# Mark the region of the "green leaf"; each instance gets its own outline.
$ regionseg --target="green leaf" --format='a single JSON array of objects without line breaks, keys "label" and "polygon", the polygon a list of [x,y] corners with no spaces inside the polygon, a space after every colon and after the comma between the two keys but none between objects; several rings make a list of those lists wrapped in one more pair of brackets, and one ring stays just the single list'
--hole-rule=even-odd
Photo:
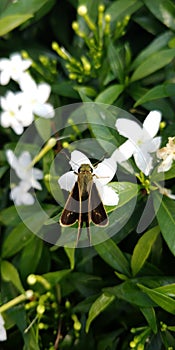
[{"label": "green leaf", "polygon": [[172,298],[163,294],[163,293],[158,292],[154,289],[150,289],[146,287],[141,284],[137,284],[140,289],[146,294],[159,306],[166,311],[172,314],[175,314],[175,300]]},{"label": "green leaf", "polygon": [[30,274],[35,273],[37,267],[41,258],[41,256],[43,249],[43,240],[39,238],[35,235],[33,235],[33,239],[29,241],[29,243],[23,247],[22,253],[20,257],[20,262],[19,266],[20,270],[20,274],[24,280]]},{"label": "green leaf", "polygon": [[89,311],[88,318],[86,324],[86,333],[88,333],[89,329],[90,326],[93,320],[112,302],[115,298],[114,296],[107,296],[104,294],[103,294],[99,296],[92,305]]},{"label": "green leaf", "polygon": [[40,9],[48,0],[40,0],[42,1],[34,0],[29,1],[23,0],[19,0],[21,1],[10,2],[9,4],[3,12],[0,17],[0,36],[2,36],[6,34],[21,24],[25,22],[32,17],[33,17],[34,13]]},{"label": "green leaf", "polygon": [[12,206],[10,207],[9,207],[5,209],[0,212],[0,221],[3,225],[8,226],[14,226],[20,223],[21,221],[21,220],[15,207],[16,206]]},{"label": "green leaf", "polygon": [[155,334],[157,334],[157,327],[156,316],[155,311],[153,307],[147,307],[149,308],[144,307],[146,308],[140,308],[140,310],[143,314],[149,325],[154,333]]},{"label": "green leaf", "polygon": [[175,297],[175,283],[171,283],[173,284],[169,284],[155,288],[155,290],[163,294],[173,297]]},{"label": "green leaf", "polygon": [[1,179],[7,170],[8,168],[8,166],[2,166],[0,169],[0,177]]},{"label": "green leaf", "polygon": [[117,21],[121,21],[126,17],[124,16],[129,16],[143,6],[142,2],[138,0],[119,0],[117,1],[116,1],[109,6],[106,11],[106,14],[108,14],[111,16],[111,20],[116,22]]},{"label": "green leaf", "polygon": [[73,86],[71,81],[67,80],[63,80],[65,81],[55,84],[52,85],[52,92],[53,92],[61,96],[63,96],[71,98],[75,98],[75,99],[79,97],[77,92],[76,90],[78,89],[74,89],[74,86]]},{"label": "green leaf", "polygon": [[147,59],[149,59],[149,57],[158,51],[159,51],[167,46],[170,40],[173,36],[173,34],[171,31],[167,31],[165,32],[154,39],[146,48],[141,51],[133,62],[132,61],[131,70],[137,69],[136,68],[140,65]]},{"label": "green leaf", "polygon": [[96,90],[92,87],[84,86],[74,86],[74,90],[77,91],[78,91],[79,95],[81,93],[87,96],[91,97],[95,97],[97,94]]},{"label": "green leaf", "polygon": [[120,299],[124,300],[132,304],[136,305],[140,307],[150,307],[155,306],[155,303],[137,287],[136,282],[131,280],[127,280],[129,281],[124,282],[119,285],[113,287],[103,288],[103,292],[108,295],[113,295]]},{"label": "green leaf", "polygon": [[171,199],[168,198],[164,196],[163,197],[157,193],[154,193],[154,205],[157,219],[160,226],[161,232],[171,252],[175,255],[175,241],[174,237],[175,227],[175,202]]},{"label": "green leaf", "polygon": [[133,254],[131,260],[131,265],[132,271],[134,276],[138,273],[144,264],[150,253],[152,246],[155,242],[160,231],[160,230],[159,226],[157,226],[144,233],[137,243],[134,249]]},{"label": "green leaf", "polygon": [[[119,80],[119,81],[123,83],[125,75],[123,57],[121,53],[121,49],[120,48],[116,48],[113,43],[111,39],[108,45],[108,50],[107,55],[108,53],[108,58],[109,64],[113,73],[115,78]],[[123,86],[122,84],[121,86]],[[103,102],[102,100],[101,102]]]},{"label": "green leaf", "polygon": [[166,26],[174,31],[175,29],[175,6],[173,2],[169,0],[153,0],[155,1],[148,0],[144,0],[145,5],[146,5],[156,18],[157,18]]},{"label": "green leaf", "polygon": [[116,84],[114,85],[109,87],[104,90],[96,97],[95,102],[103,103],[108,104],[113,104],[113,103],[123,91],[124,90],[124,86],[120,84]]},{"label": "green leaf", "polygon": [[66,269],[64,270],[56,271],[47,273],[42,275],[51,285],[52,286],[54,286],[61,281],[61,279],[68,275],[71,271],[72,270]]},{"label": "green leaf", "polygon": [[[12,256],[21,250],[27,244],[33,239],[33,232],[37,233],[41,229],[44,224],[47,219],[48,221],[48,215],[53,213],[55,210],[55,208],[51,206],[47,207],[49,208],[42,211],[41,212],[40,207],[38,210],[37,203],[35,208],[35,205],[31,206],[30,209],[22,206],[17,208],[19,210],[21,209],[23,217],[25,223],[21,222],[12,230],[6,238],[3,243],[2,253],[2,257],[6,258]],[[30,226],[31,230],[27,227]]]},{"label": "green leaf", "polygon": [[0,18],[0,36],[2,36],[6,34],[12,30],[17,27],[21,24],[25,22],[32,17],[34,16],[30,13],[25,15],[21,15],[19,14],[6,16],[5,18]]},{"label": "green leaf", "polygon": [[117,209],[123,206],[129,202],[132,199],[137,196],[138,190],[138,185],[130,182],[111,182],[108,186],[112,188],[115,192],[119,194],[119,202],[117,206]]},{"label": "green leaf", "polygon": [[19,275],[17,270],[14,265],[9,262],[5,260],[4,259],[1,263],[1,272],[2,278],[4,281],[13,283],[16,288],[17,288],[20,293],[24,293],[24,289],[21,283]]},{"label": "green leaf", "polygon": [[126,275],[129,276],[130,274],[129,264],[125,256],[119,248],[114,242],[112,239],[107,239],[109,240],[105,241],[102,243],[94,246],[95,249],[103,260],[113,268],[121,273]]},{"label": "green leaf", "polygon": [[131,82],[144,78],[167,65],[171,62],[175,55],[175,49],[166,49],[161,51],[160,51],[153,54],[142,63],[136,69],[133,74],[131,78]]},{"label": "green leaf", "polygon": [[134,107],[135,107],[151,100],[173,96],[175,95],[175,85],[170,83],[171,84],[166,83],[158,86],[156,86],[151,89],[145,94],[135,103]]},{"label": "green leaf", "polygon": [[12,256],[18,252],[27,244],[31,241],[33,237],[33,233],[25,226],[23,222],[22,222],[16,226],[10,233],[5,240],[3,244],[2,256],[3,258],[7,258]]},{"label": "green leaf", "polygon": [[75,265],[75,248],[64,247],[64,249],[68,257],[70,262],[70,266],[71,270],[73,270]]}]

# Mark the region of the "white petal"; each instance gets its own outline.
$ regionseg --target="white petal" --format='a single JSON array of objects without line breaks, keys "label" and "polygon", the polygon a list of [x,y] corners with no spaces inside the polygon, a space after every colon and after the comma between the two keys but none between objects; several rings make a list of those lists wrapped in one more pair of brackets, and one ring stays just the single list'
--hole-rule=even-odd
[{"label": "white petal", "polygon": [[6,70],[5,70],[1,72],[0,77],[0,84],[3,85],[7,85],[9,83],[10,79],[10,75],[8,71]]},{"label": "white petal", "polygon": [[27,107],[22,107],[20,111],[20,114],[19,112],[17,116],[18,122],[19,120],[21,124],[25,127],[30,126],[34,119],[34,116],[32,110],[29,105],[28,107],[26,106]]},{"label": "white petal", "polygon": [[144,143],[142,147],[141,145],[141,149],[143,148],[148,152],[153,153],[151,152],[156,152],[160,146],[161,142],[161,137],[156,137],[154,138],[149,140]]},{"label": "white petal", "polygon": [[11,126],[11,119],[9,115],[9,112],[2,112],[1,115],[1,123],[2,127],[7,128]]},{"label": "white petal", "polygon": [[150,137],[154,137],[157,133],[159,129],[161,118],[161,114],[160,112],[155,110],[156,111],[151,111],[148,115],[143,123],[143,128],[146,129],[146,130],[150,136]]},{"label": "white petal", "polygon": [[95,168],[93,173],[96,175],[101,184],[105,185],[106,184],[110,182],[114,176],[116,172],[117,167],[117,163],[111,158],[107,158],[109,159],[105,159],[96,166],[98,167]]},{"label": "white petal", "polygon": [[24,129],[22,125],[18,121],[14,119],[12,123],[11,122],[11,126],[14,131],[17,135],[21,135],[22,134]]},{"label": "white petal", "polygon": [[0,341],[4,341],[7,340],[7,334],[5,328],[2,326],[0,326]]},{"label": "white petal", "polygon": [[8,69],[9,63],[10,62],[9,59],[5,58],[1,59],[0,60],[0,70],[3,70]]},{"label": "white petal", "polygon": [[42,83],[38,85],[37,98],[38,102],[41,103],[45,103],[48,99],[50,95],[51,89],[50,85],[46,83]]},{"label": "white petal", "polygon": [[39,180],[42,179],[43,179],[43,171],[37,168],[33,168],[32,171],[33,176],[34,178]]},{"label": "white petal", "polygon": [[144,153],[140,151],[140,152],[135,153],[134,156],[135,162],[138,168],[147,176],[149,175],[152,168],[152,158],[149,153]]},{"label": "white petal", "polygon": [[32,177],[31,180],[31,187],[39,190],[42,190],[42,187],[40,183]]},{"label": "white petal", "polygon": [[42,104],[43,103],[38,103],[34,105],[33,110],[33,111],[37,116],[42,117],[48,119],[49,119],[54,117],[54,110],[52,105],[48,103]]},{"label": "white petal", "polygon": [[123,160],[122,161],[128,160],[133,154],[137,149],[137,145],[131,141],[129,140],[128,140],[122,144],[119,148],[119,150],[122,155]]},{"label": "white petal", "polygon": [[102,192],[100,191],[101,198],[104,205],[113,206],[117,205],[119,201],[119,196],[111,187],[107,186],[103,186],[103,190]]},{"label": "white petal", "polygon": [[25,152],[22,152],[18,159],[19,163],[20,166],[24,168],[28,166],[31,162],[31,156],[29,152],[27,151],[23,151]]},{"label": "white petal", "polygon": [[172,159],[172,155],[170,155],[166,157],[165,160],[164,159],[158,167],[158,173],[160,172],[164,172],[168,171],[171,167],[173,161]]},{"label": "white petal", "polygon": [[20,77],[19,82],[19,83],[21,90],[25,92],[29,93],[30,96],[33,95],[35,96],[37,90],[37,86],[34,80],[30,75],[28,72],[23,73]]},{"label": "white petal", "polygon": [[122,118],[117,120],[115,125],[119,133],[120,134],[133,141],[134,144],[138,142],[136,141],[141,138],[142,132],[143,132],[141,127],[138,123],[134,121],[129,119]]},{"label": "white petal", "polygon": [[74,171],[77,173],[78,173],[78,171],[79,167],[83,164],[89,164],[93,169],[93,167],[90,161],[86,155],[79,151],[76,150],[71,153],[71,159],[69,163]]},{"label": "white petal", "polygon": [[74,171],[69,171],[71,172],[68,172],[63,175],[59,178],[58,183],[62,189],[63,189],[70,192],[73,188],[73,186],[74,186],[77,179],[77,175],[75,175]]},{"label": "white petal", "polygon": [[27,205],[33,205],[35,201],[34,196],[33,198],[32,194],[27,192],[28,193],[24,193],[22,199],[22,204]]},{"label": "white petal", "polygon": [[7,150],[6,153],[6,155],[8,162],[13,169],[15,169],[18,165],[18,161],[15,155],[12,150]]}]

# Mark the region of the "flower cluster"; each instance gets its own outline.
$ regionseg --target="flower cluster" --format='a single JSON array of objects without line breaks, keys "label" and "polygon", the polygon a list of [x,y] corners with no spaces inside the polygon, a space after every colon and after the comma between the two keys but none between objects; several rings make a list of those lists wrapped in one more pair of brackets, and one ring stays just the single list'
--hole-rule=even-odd
[{"label": "flower cluster", "polygon": [[20,180],[18,185],[12,188],[10,193],[10,197],[14,202],[17,206],[20,205],[33,205],[35,200],[31,193],[27,192],[32,188],[36,188],[34,189],[42,190],[42,188],[40,184],[37,180],[41,180],[43,177],[43,173],[40,169],[34,168],[32,166],[32,161],[30,153],[27,151],[22,152],[18,159],[13,152],[14,151],[8,150],[6,153],[7,159],[11,167],[15,172],[17,176]]},{"label": "flower cluster", "polygon": [[0,104],[2,109],[0,122],[2,127],[6,128],[11,127],[17,135],[21,135],[23,132],[25,127],[29,126],[33,121],[35,115],[41,117],[46,118],[50,118],[54,117],[54,111],[53,107],[50,103],[46,103],[49,97],[51,91],[51,87],[46,83],[41,83],[37,85],[33,79],[30,75],[26,70],[31,66],[32,62],[30,59],[22,59],[20,54],[16,53],[11,55],[9,59],[0,59],[0,72],[1,70],[0,81],[3,86],[4,85],[8,84],[11,79],[18,83],[21,91],[15,92],[9,90],[4,97],[1,97]]},{"label": "flower cluster", "polygon": [[65,62],[65,66],[68,72],[70,79],[81,83],[85,81],[89,78],[94,78],[98,76],[98,71],[100,67],[102,67],[104,60],[104,54],[107,48],[106,46],[107,40],[112,34],[115,40],[124,35],[126,27],[130,18],[129,15],[125,17],[122,22],[117,23],[116,28],[111,31],[111,16],[107,12],[105,15],[105,7],[102,3],[98,7],[98,13],[97,24],[92,20],[88,12],[88,8],[84,5],[80,5],[77,10],[78,17],[84,20],[85,25],[83,29],[79,20],[72,23],[72,27],[77,36],[81,39],[81,44],[83,43],[85,47],[85,54],[80,57],[80,59],[73,57],[70,53],[66,51],[64,47],[59,47],[58,43],[53,42],[52,47],[57,53]]},{"label": "flower cluster", "polygon": [[161,148],[162,149],[157,150],[157,156],[158,158],[163,160],[159,166],[158,168],[158,172],[168,171],[171,167],[173,162],[174,159],[175,161],[175,137],[169,137],[168,140],[168,142],[165,147]]}]

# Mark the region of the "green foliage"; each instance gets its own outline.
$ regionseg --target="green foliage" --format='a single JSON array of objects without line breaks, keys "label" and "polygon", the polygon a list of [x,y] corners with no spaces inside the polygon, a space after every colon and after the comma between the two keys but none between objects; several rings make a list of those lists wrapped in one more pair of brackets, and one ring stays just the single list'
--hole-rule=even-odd
[{"label": "green foliage", "polygon": [[[119,204],[105,207],[112,227],[92,227],[92,247],[77,249],[70,243],[77,232],[77,226],[62,229],[59,224],[63,196],[58,186],[58,179],[65,171],[63,157],[59,159],[60,149],[70,153],[75,149],[89,153],[93,164],[99,159],[110,157],[126,139],[115,130],[116,117],[127,117],[130,111],[139,122],[143,122],[149,111],[158,110],[162,113],[162,122],[158,133],[162,138],[161,148],[166,145],[169,136],[174,136],[175,116],[175,68],[174,64],[175,50],[175,5],[173,0],[132,0],[87,1],[23,0],[13,1],[3,0],[0,4],[0,58],[8,57],[16,51],[33,60],[30,72],[37,84],[44,82],[52,86],[49,101],[57,110],[55,120],[35,118],[36,136],[30,141],[22,139],[21,146],[16,148],[17,154],[27,149],[33,157],[41,151],[49,138],[55,137],[56,141],[37,161],[37,167],[43,170],[42,191],[36,191],[35,198],[39,206],[13,205],[8,193],[16,186],[16,177],[12,178],[9,185],[9,166],[5,151],[15,150],[19,137],[12,129],[1,126],[0,177],[2,181],[0,192],[1,205],[0,222],[2,226],[1,243],[1,310],[7,331],[7,341],[3,343],[3,349],[44,350],[62,349],[115,350],[165,350],[175,349],[175,276],[175,198],[168,198],[169,193],[162,190],[167,187],[174,192],[175,161],[166,173],[157,172],[158,161],[154,159],[155,169],[150,176],[140,175],[133,159],[129,162],[118,164],[116,176],[109,185],[119,196]],[[18,92],[18,82],[11,81],[6,85],[0,85],[0,95],[4,96],[8,90]],[[88,108],[71,110],[66,113],[64,107],[87,101]],[[87,6],[87,13],[82,14],[80,5]],[[105,119],[101,109],[101,104],[105,104]],[[59,240],[68,243],[63,247],[59,246]],[[143,221],[145,231],[138,232]],[[119,109],[116,116],[111,105]],[[93,145],[86,143],[87,138],[93,140]]]}]

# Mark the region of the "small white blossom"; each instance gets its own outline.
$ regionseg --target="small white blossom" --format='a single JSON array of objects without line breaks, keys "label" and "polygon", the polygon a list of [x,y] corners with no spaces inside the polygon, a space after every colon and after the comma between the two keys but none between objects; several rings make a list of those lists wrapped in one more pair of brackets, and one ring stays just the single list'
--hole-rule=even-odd
[{"label": "small white blossom", "polygon": [[13,200],[14,204],[18,206],[21,205],[33,205],[35,201],[35,200],[31,193],[27,192],[30,190],[31,186],[29,182],[21,181],[20,180],[19,184],[12,189],[11,190],[10,195],[10,199]]},{"label": "small white blossom", "polygon": [[133,155],[137,166],[146,176],[149,175],[153,167],[153,159],[150,153],[156,152],[160,145],[161,137],[154,137],[158,131],[161,119],[161,113],[158,111],[153,111],[148,114],[145,120],[142,127],[135,121],[123,118],[119,118],[116,122],[116,127],[119,133],[129,139],[123,144],[118,149],[123,156],[123,160],[127,160]]},{"label": "small white blossom", "polygon": [[77,175],[79,167],[83,164],[89,164],[93,170],[93,175],[94,175],[93,179],[98,189],[101,198],[104,205],[114,206],[118,204],[119,197],[112,188],[106,185],[112,180],[115,174],[117,166],[115,161],[111,158],[105,159],[94,168],[89,159],[81,152],[76,150],[71,153],[71,157],[70,164],[73,170],[66,173],[59,178],[58,182],[61,188],[66,190],[70,192],[74,185],[77,180],[78,175]]},{"label": "small white blossom", "polygon": [[18,95],[16,92],[16,94],[10,91],[8,91],[5,97],[1,97],[0,101],[1,103],[1,107],[3,111],[1,113],[1,121],[0,119],[1,126],[3,126],[5,128],[11,127],[17,135],[23,134],[22,133],[24,129],[23,125],[20,120],[21,118],[21,113],[19,101],[17,95]]},{"label": "small white blossom", "polygon": [[158,172],[162,172],[167,171],[171,168],[173,161],[174,159],[175,161],[175,137],[169,137],[168,140],[168,144],[167,142],[166,147],[160,148],[162,149],[157,150],[157,156],[158,158],[163,160],[159,166],[158,167]]},{"label": "small white blossom", "polygon": [[1,314],[0,315],[0,341],[4,341],[7,340],[7,335],[6,330],[4,326],[4,320]]},{"label": "small white blossom", "polygon": [[8,150],[6,152],[7,159],[12,169],[14,169],[16,174],[19,178],[21,180],[18,185],[11,189],[10,196],[10,198],[14,201],[15,205],[30,205],[34,204],[34,198],[31,193],[27,192],[32,188],[36,189],[41,190],[42,188],[40,184],[37,180],[39,180],[43,178],[43,173],[40,169],[34,168],[30,165],[32,161],[30,153],[27,151],[22,152],[18,159],[13,152],[14,151]]},{"label": "small white blossom", "polygon": [[22,59],[21,55],[19,53],[15,53],[9,56],[11,57],[8,59],[6,58],[0,59],[0,72],[1,70],[0,79],[0,84],[3,85],[7,85],[11,78],[16,81],[18,82],[26,70],[31,66],[32,62],[30,59]]},{"label": "small white blossom", "polygon": [[35,82],[28,73],[25,73],[21,78],[20,83],[20,87],[22,91],[23,92],[19,92],[18,97],[20,101],[21,105],[21,122],[22,122],[24,118],[30,123],[34,120],[34,115],[45,118],[53,118],[54,116],[54,111],[53,107],[50,103],[46,103],[50,95],[51,89],[50,85],[46,83],[41,83],[37,85]]},{"label": "small white blossom", "polygon": [[175,194],[172,194],[172,191],[169,189],[159,186],[158,188],[160,193],[170,198],[171,199],[175,200]]},{"label": "small white blossom", "polygon": [[40,169],[34,168],[30,165],[32,161],[30,153],[27,151],[22,152],[18,159],[17,157],[16,157],[12,150],[7,150],[6,153],[7,159],[10,165],[15,171],[16,175],[24,182],[29,184],[29,188],[31,187],[36,189],[41,190],[42,188],[40,184],[37,180],[41,180],[43,177],[43,173]]}]

